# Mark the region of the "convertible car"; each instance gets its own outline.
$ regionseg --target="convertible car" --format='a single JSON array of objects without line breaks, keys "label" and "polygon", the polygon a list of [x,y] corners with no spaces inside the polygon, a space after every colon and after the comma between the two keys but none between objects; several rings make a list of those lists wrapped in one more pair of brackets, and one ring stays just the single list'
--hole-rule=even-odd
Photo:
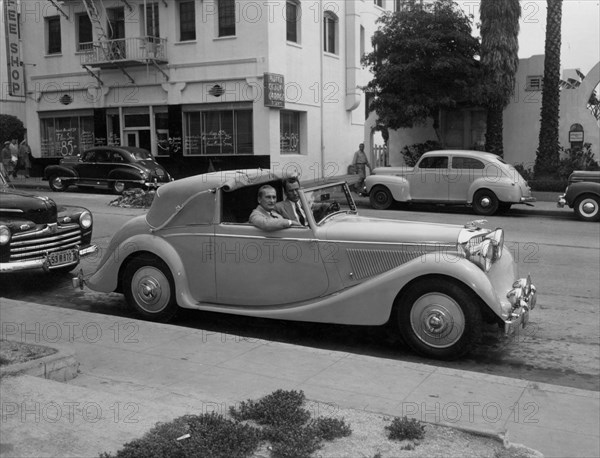
[{"label": "convertible car", "polygon": [[118,194],[131,187],[158,187],[172,179],[166,170],[154,160],[153,156],[147,150],[133,147],[114,147],[102,146],[88,149],[80,155],[64,157],[58,165],[50,165],[44,169],[44,180],[48,181],[51,189],[56,192],[63,192],[71,185],[76,185],[80,187],[98,187],[109,189]]},{"label": "convertible car", "polygon": [[96,245],[91,244],[93,221],[90,211],[81,207],[59,206],[50,198],[27,193],[13,189],[7,183],[4,176],[0,172],[0,273],[43,269],[47,271],[64,272],[74,269],[80,261],[81,257],[95,253],[97,249]]},{"label": "convertible car", "polygon": [[243,170],[199,175],[169,183],[159,189],[148,213],[130,220],[113,237],[96,273],[84,282],[81,274],[73,284],[103,292],[122,292],[131,306],[147,319],[165,321],[173,317],[179,307],[232,314],[313,322],[359,325],[382,325],[390,321],[397,326],[404,339],[413,350],[434,358],[456,358],[470,350],[478,339],[483,322],[498,323],[508,334],[525,325],[536,302],[536,289],[529,278],[516,278],[515,262],[504,244],[503,229],[488,230],[476,221],[462,226],[360,217],[346,182],[339,179],[302,182],[300,200],[307,218],[307,226],[292,227],[268,233],[248,223],[249,214],[257,205],[257,191],[263,184],[270,184],[283,196],[282,180],[289,176],[261,170]]}]

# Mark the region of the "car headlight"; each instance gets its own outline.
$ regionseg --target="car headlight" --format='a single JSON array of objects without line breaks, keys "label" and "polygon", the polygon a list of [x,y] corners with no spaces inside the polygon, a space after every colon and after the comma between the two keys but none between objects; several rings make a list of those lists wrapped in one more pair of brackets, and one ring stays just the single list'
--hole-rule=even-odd
[{"label": "car headlight", "polygon": [[501,258],[504,244],[504,233],[502,229],[496,229],[496,230],[486,235],[481,243],[472,244],[468,241],[465,243],[459,244],[466,258],[478,266],[486,273],[490,270],[493,263]]},{"label": "car headlight", "polygon": [[504,243],[504,233],[503,229],[499,228],[494,231],[486,236],[485,238],[491,241],[493,246],[493,261],[500,259],[502,255]]},{"label": "car headlight", "polygon": [[10,241],[11,237],[11,232],[9,228],[7,226],[1,225],[0,228],[0,245],[4,245],[8,243]]},{"label": "car headlight", "polygon": [[79,223],[81,228],[83,229],[87,229],[91,227],[93,223],[93,219],[91,214],[89,211],[85,211],[80,215],[79,219]]}]

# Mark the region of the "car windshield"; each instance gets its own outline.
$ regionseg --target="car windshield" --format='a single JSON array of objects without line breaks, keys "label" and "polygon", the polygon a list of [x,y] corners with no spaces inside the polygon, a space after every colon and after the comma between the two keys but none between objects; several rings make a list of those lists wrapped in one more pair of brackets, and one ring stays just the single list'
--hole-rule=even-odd
[{"label": "car windshield", "polygon": [[339,184],[327,185],[316,188],[309,188],[304,191],[304,195],[309,206],[314,216],[316,223],[320,224],[329,216],[336,213],[351,212],[356,212],[356,207],[347,185],[344,183]]}]

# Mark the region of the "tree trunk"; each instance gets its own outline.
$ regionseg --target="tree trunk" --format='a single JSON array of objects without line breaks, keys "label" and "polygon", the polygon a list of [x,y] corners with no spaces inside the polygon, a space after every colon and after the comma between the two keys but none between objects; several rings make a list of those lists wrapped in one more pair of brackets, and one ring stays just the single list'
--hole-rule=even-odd
[{"label": "tree trunk", "polygon": [[542,94],[541,123],[539,135],[539,145],[534,168],[535,178],[552,177],[558,172],[559,156],[559,119],[560,97],[560,59],[561,37],[562,0],[548,0],[545,49],[544,74]]},{"label": "tree trunk", "polygon": [[485,151],[496,154],[501,157],[503,156],[503,110],[502,106],[489,106],[487,111],[486,132]]}]

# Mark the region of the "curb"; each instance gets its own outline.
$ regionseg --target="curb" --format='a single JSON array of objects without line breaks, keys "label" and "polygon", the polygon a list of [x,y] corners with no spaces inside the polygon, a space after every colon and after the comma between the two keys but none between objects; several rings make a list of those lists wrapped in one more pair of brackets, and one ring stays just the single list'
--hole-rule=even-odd
[{"label": "curb", "polygon": [[0,378],[11,376],[28,375],[60,382],[65,382],[74,379],[78,374],[80,363],[76,360],[74,351],[69,348],[56,345],[49,347],[58,351],[54,354],[20,363],[10,364],[5,367],[0,368]]}]

